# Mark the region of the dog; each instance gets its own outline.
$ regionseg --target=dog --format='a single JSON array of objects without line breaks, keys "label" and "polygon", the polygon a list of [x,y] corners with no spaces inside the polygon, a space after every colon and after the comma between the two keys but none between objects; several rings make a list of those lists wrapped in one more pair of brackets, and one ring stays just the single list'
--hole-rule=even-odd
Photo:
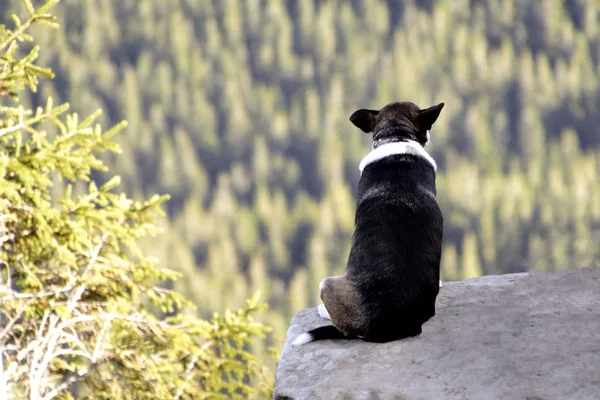
[{"label": "dog", "polygon": [[443,232],[443,216],[436,199],[436,163],[424,149],[430,138],[430,130],[440,114],[444,102],[423,110],[411,102],[394,102],[379,110],[360,109],[351,115],[350,121],[366,133],[372,133],[372,151],[360,162],[361,175],[358,186],[354,233],[345,275],[325,278],[320,285],[320,294],[323,304],[318,307],[319,314],[333,323],[301,334],[292,342],[295,346],[322,339],[345,339],[358,338],[370,342],[382,343],[418,335],[422,332],[422,325],[435,315],[435,303],[441,284],[439,279]]}]

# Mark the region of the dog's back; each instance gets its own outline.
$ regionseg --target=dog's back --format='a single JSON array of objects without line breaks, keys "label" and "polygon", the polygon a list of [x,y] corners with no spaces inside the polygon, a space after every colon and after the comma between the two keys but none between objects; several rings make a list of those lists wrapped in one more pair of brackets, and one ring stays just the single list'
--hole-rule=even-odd
[{"label": "dog's back", "polygon": [[439,290],[439,270],[443,231],[442,214],[435,197],[435,171],[427,160],[417,156],[404,154],[391,156],[367,166],[363,171],[359,185],[355,232],[347,269],[347,278],[354,281],[363,299],[368,317],[367,332],[362,336],[373,341],[387,341],[421,333],[421,325],[435,314],[435,299]]}]

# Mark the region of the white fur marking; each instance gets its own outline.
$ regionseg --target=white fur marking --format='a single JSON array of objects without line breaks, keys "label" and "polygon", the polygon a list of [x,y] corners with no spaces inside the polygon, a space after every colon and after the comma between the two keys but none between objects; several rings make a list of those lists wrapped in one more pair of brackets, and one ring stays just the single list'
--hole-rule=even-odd
[{"label": "white fur marking", "polygon": [[443,287],[443,284],[441,280],[439,280],[439,286],[440,288]]},{"label": "white fur marking", "polygon": [[326,278],[322,280],[319,285],[319,290],[321,293],[325,285],[325,281],[329,278]]},{"label": "white fur marking", "polygon": [[420,144],[414,141],[410,141],[406,142],[394,142],[385,144],[373,150],[363,158],[359,166],[360,173],[369,165],[376,162],[393,155],[408,154],[414,155],[422,158],[429,162],[435,171],[437,171],[437,166],[434,160],[424,149]]},{"label": "white fur marking", "polygon": [[427,146],[430,142],[430,132],[428,129],[426,132],[426,141],[425,146]]},{"label": "white fur marking", "polygon": [[299,335],[298,335],[294,341],[292,342],[292,346],[299,346],[310,342],[314,340],[311,334],[307,333],[303,333]]},{"label": "white fur marking", "polygon": [[328,311],[324,305],[325,304],[321,304],[319,305],[318,305],[317,309],[320,316],[321,317],[325,319],[331,320],[331,317]]}]

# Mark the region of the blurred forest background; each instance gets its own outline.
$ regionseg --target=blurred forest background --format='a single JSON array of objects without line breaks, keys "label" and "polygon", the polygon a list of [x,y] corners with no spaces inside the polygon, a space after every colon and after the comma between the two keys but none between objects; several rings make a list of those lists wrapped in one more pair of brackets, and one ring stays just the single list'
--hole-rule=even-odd
[{"label": "blurred forest background", "polygon": [[[121,175],[127,193],[137,199],[156,193],[171,193],[163,237],[144,245],[163,264],[186,274],[176,288],[197,304],[202,317],[227,307],[238,307],[258,289],[271,307],[260,317],[275,329],[268,345],[281,346],[291,317],[299,309],[318,304],[318,283],[326,276],[343,273],[352,235],[359,162],[370,149],[369,138],[347,120],[358,108],[379,108],[392,101],[409,100],[424,108],[443,101],[447,104],[432,131],[432,143],[428,150],[438,163],[438,198],[446,219],[441,278],[451,280],[534,269],[544,271],[600,265],[600,0],[397,1],[393,0],[64,0],[55,10],[62,27],[58,35],[34,35],[43,49],[38,64],[52,67],[57,79],[45,81],[37,94],[22,97],[24,106],[35,106],[51,95],[57,103],[69,100],[73,110],[85,115],[102,107],[105,126],[127,119],[130,128],[118,137],[124,154],[108,161],[112,172]],[[2,22],[21,7],[19,0],[0,0]]]}]

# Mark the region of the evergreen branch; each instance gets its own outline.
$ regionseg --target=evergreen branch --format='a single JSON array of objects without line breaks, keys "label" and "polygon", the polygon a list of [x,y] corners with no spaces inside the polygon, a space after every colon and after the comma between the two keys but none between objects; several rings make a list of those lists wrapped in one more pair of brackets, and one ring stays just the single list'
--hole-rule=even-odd
[{"label": "evergreen branch", "polygon": [[41,17],[46,17],[46,13],[53,7],[61,1],[62,0],[48,0],[46,3],[39,8],[37,14],[43,16]]},{"label": "evergreen branch", "polygon": [[87,374],[90,370],[97,365],[93,363],[83,368],[72,372],[65,377],[61,383],[43,397],[42,400],[50,400],[57,396],[64,390],[77,381],[77,379]]},{"label": "evergreen branch", "polygon": [[[30,2],[28,0],[24,0],[25,5],[28,7],[29,12],[33,14],[26,22],[19,26],[17,30],[12,32],[3,42],[0,42],[0,51],[2,50],[16,39],[22,36],[27,29],[35,22],[39,19],[46,19],[50,18],[42,13],[35,13],[32,7]],[[61,0],[51,0],[41,7],[44,12],[57,3]],[[46,6],[51,3],[50,7]]]},{"label": "evergreen branch", "polygon": [[105,321],[102,329],[96,341],[96,345],[94,346],[94,350],[91,358],[92,362],[97,362],[98,359],[100,354],[100,346],[104,339],[111,326],[110,321]]},{"label": "evergreen branch", "polygon": [[[201,355],[209,348],[214,344],[213,341],[207,341],[196,353],[192,358],[189,363],[188,363],[184,372],[185,376],[184,384],[187,385],[192,377],[192,371],[198,360]],[[182,384],[178,390],[173,400],[178,400],[183,394],[184,388]]]},{"label": "evergreen branch", "polygon": [[[10,318],[9,317],[9,322],[4,329],[0,334],[0,354],[2,351],[1,347],[2,345],[2,338],[4,338],[11,329],[16,322],[18,322],[21,317],[30,305],[30,301],[29,303],[25,305],[18,311],[16,315]],[[1,320],[2,313],[0,313],[0,318]]]},{"label": "evergreen branch", "polygon": [[0,130],[0,137],[1,137],[7,134],[12,133],[21,129],[25,127],[25,125],[24,123],[20,123],[18,124],[7,128],[1,129]]},{"label": "evergreen branch", "polygon": [[73,287],[69,286],[58,289],[47,290],[32,294],[30,293],[20,293],[13,290],[7,290],[8,294],[5,296],[0,298],[3,302],[15,299],[18,300],[34,299],[38,300],[47,297],[56,296],[73,290]]},{"label": "evergreen branch", "polygon": [[[85,277],[94,266],[99,255],[102,247],[109,235],[105,233],[98,244],[94,249],[91,256],[90,262],[81,276],[80,278],[82,281]],[[88,286],[84,284],[80,286],[69,301],[69,310],[72,311],[77,304],[86,288]]]},{"label": "evergreen branch", "polygon": [[15,31],[12,31],[12,32],[4,41],[0,43],[0,50],[2,50],[16,39],[21,36],[22,36],[25,31],[32,25],[38,17],[34,15],[30,18]]},{"label": "evergreen branch", "polygon": [[35,10],[31,2],[31,0],[23,0],[23,4],[24,3],[27,10],[30,14],[32,16],[36,15],[35,14]]},{"label": "evergreen branch", "polygon": [[[4,349],[3,342],[4,341],[0,340],[0,393],[8,393],[7,386],[8,374],[5,375],[4,366]],[[0,325],[2,325],[2,314],[4,314],[0,312]]]},{"label": "evergreen branch", "polygon": [[50,118],[54,118],[68,110],[69,106],[68,104],[64,104],[55,108],[52,108],[44,113],[36,115],[36,116],[12,126],[6,128],[0,129],[0,137],[17,131],[21,129],[27,129],[36,124],[46,119]]}]

